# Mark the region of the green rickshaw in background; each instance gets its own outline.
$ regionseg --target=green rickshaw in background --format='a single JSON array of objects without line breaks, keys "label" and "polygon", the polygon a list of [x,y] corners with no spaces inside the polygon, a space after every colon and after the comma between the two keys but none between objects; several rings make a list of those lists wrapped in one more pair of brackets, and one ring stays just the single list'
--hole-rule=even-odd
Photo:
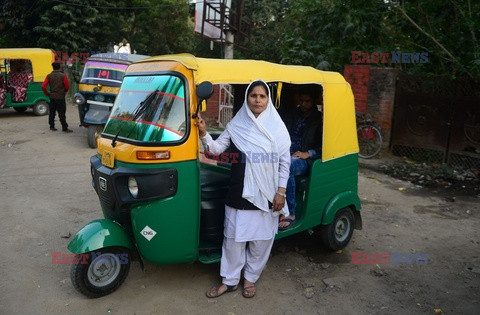
[{"label": "green rickshaw in background", "polygon": [[0,49],[0,108],[12,108],[18,112],[24,112],[31,107],[35,116],[47,115],[49,109],[48,105],[49,99],[42,91],[41,86],[46,76],[53,70],[51,65],[55,59],[54,52],[48,49],[34,48],[12,48],[8,49]]}]

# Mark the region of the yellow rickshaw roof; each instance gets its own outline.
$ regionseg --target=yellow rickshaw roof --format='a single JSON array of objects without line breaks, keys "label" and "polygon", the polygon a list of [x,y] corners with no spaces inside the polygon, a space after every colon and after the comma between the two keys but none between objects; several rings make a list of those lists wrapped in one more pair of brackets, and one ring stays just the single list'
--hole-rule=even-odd
[{"label": "yellow rickshaw roof", "polygon": [[276,64],[269,62],[257,60],[219,59],[202,58],[196,57],[190,54],[174,54],[157,56],[145,59],[137,63],[157,61],[175,61],[180,63],[189,69],[195,71],[195,76],[196,84],[206,81],[210,81],[214,84],[228,83],[233,84],[247,84],[252,81],[260,78],[267,82],[275,82],[279,81],[287,83],[300,84],[329,82],[331,84],[336,83],[345,84],[346,82],[342,75],[336,72],[325,71],[321,71],[309,66],[289,65]]},{"label": "yellow rickshaw roof", "polygon": [[0,59],[27,59],[31,61],[32,65],[33,77],[34,75],[33,82],[42,82],[49,73],[53,70],[51,64],[55,61],[54,54],[51,49],[33,48],[10,48],[6,49],[0,49]]},{"label": "yellow rickshaw roof", "polygon": [[208,80],[214,84],[247,84],[256,79],[261,79],[267,82],[281,82],[295,84],[320,84],[323,88],[323,97],[324,125],[322,159],[324,161],[333,159],[350,154],[358,152],[358,145],[356,129],[356,120],[353,94],[349,84],[340,73],[320,70],[307,66],[274,64],[270,62],[255,60],[219,59],[198,58],[189,54],[174,54],[157,56],[145,59],[136,63],[152,63],[166,61],[178,62],[194,72],[195,85]]}]

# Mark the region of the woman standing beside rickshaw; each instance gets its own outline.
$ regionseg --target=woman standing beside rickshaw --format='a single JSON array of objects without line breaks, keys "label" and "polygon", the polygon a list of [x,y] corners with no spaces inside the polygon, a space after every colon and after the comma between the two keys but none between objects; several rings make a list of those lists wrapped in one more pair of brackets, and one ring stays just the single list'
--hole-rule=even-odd
[{"label": "woman standing beside rickshaw", "polygon": [[[221,154],[232,144],[234,154],[238,154],[241,162],[232,164],[231,171],[230,188],[225,201],[225,228],[221,264],[222,285],[213,287],[206,293],[207,297],[213,298],[237,289],[242,269],[244,269],[244,284],[242,296],[252,298],[256,292],[255,284],[267,262],[278,227],[278,217],[280,213],[287,214],[288,210],[285,206],[285,195],[290,159],[289,151],[290,143],[287,129],[272,103],[269,90],[265,82],[259,80],[251,83],[248,87],[243,105],[239,111],[216,141],[207,133],[205,121],[200,117],[198,123],[200,136],[205,148],[213,154]],[[266,154],[271,157],[275,156],[279,158],[254,161],[253,154]],[[246,153],[250,153],[250,157],[246,158]]]}]

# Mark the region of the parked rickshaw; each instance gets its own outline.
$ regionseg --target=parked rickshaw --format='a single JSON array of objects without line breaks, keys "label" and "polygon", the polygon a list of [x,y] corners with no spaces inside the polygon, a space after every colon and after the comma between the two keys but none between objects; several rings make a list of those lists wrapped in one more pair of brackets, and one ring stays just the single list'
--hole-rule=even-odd
[{"label": "parked rickshaw", "polygon": [[35,115],[44,115],[48,113],[48,105],[49,99],[42,91],[41,86],[45,78],[52,70],[51,64],[55,61],[54,54],[50,49],[30,48],[13,48],[9,49],[0,49],[0,108],[12,108],[18,112],[25,112],[28,108],[32,108]]},{"label": "parked rickshaw", "polygon": [[260,78],[269,83],[278,110],[294,105],[295,93],[304,85],[309,84],[322,92],[316,103],[323,104],[323,144],[322,157],[314,161],[308,175],[297,178],[297,223],[287,230],[278,232],[277,239],[306,231],[318,231],[325,246],[333,251],[344,248],[352,237],[353,229],[362,227],[360,212],[361,204],[357,193],[358,173],[358,147],[353,96],[350,86],[339,73],[320,71],[310,67],[281,65],[261,61],[239,60],[207,59],[181,54],[154,57],[132,64],[128,68],[110,116],[98,143],[98,153],[90,158],[92,184],[99,198],[104,218],[90,222],[75,235],[67,248],[74,254],[89,254],[86,263],[72,265],[71,274],[72,283],[78,291],[89,297],[99,297],[110,293],[117,289],[127,276],[131,260],[139,260],[142,267],[144,261],[154,264],[173,264],[199,261],[208,264],[220,261],[223,236],[224,198],[228,189],[230,166],[229,161],[208,159],[201,151],[198,129],[194,124],[203,100],[207,100],[207,108],[216,102],[211,93],[221,84],[229,84],[234,101],[234,112],[241,105],[246,87],[251,81]]},{"label": "parked rickshaw", "polygon": [[96,142],[106,123],[115,99],[117,95],[127,67],[134,62],[147,58],[148,56],[134,54],[120,53],[102,53],[90,56],[87,60],[78,87],[78,91],[74,96],[74,101],[78,105],[80,125],[88,128],[87,143],[92,148],[97,148]]}]

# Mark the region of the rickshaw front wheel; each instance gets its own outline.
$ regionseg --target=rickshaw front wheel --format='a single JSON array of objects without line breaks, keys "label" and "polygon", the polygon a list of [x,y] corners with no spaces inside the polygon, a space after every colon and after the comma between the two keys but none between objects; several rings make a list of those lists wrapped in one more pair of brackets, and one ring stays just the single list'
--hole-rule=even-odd
[{"label": "rickshaw front wheel", "polygon": [[127,277],[130,267],[130,255],[127,249],[115,247],[110,247],[88,253],[88,257],[85,262],[80,258],[78,263],[72,265],[70,274],[72,283],[76,290],[88,297],[95,298],[107,295],[115,291],[123,282]]},{"label": "rickshaw front wheel", "polygon": [[48,114],[49,110],[49,105],[44,101],[38,101],[33,107],[33,111],[34,115],[38,116],[42,116]]},{"label": "rickshaw front wheel", "polygon": [[321,239],[323,244],[330,250],[334,251],[345,248],[349,242],[352,236],[355,224],[354,216],[350,208],[346,207],[347,208],[340,209],[336,214],[332,222],[328,225],[322,226],[321,233]]},{"label": "rickshaw front wheel", "polygon": [[97,148],[97,140],[100,136],[103,130],[104,126],[105,125],[89,125],[88,128],[87,141],[90,148]]}]

